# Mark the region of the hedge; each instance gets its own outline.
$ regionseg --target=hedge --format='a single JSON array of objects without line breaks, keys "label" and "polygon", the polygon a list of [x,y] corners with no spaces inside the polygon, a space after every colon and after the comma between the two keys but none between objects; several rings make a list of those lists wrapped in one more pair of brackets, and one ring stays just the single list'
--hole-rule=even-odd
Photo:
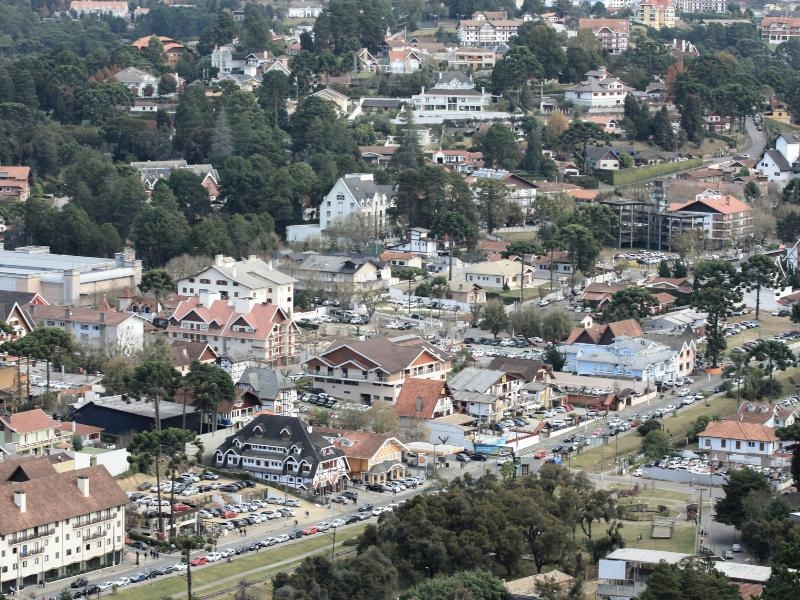
[{"label": "hedge", "polygon": [[671,162],[632,168],[617,170],[596,170],[595,173],[598,178],[610,185],[617,186],[635,183],[643,180],[655,178],[678,172],[700,167],[704,164],[704,160],[699,157],[680,162]]}]

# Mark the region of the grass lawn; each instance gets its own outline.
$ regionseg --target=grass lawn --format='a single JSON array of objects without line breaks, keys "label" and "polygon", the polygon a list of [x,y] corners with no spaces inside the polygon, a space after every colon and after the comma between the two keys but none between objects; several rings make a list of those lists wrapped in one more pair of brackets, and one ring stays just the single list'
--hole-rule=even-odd
[{"label": "grass lawn", "polygon": [[[688,553],[694,553],[696,536],[695,527],[678,522],[672,531],[672,539],[650,539],[651,523],[625,522],[621,531],[624,538],[626,547],[631,547],[664,551]],[[638,541],[639,534],[643,540]]]},{"label": "grass lawn", "polygon": [[[279,546],[235,558],[231,563],[224,563],[193,569],[192,573],[193,593],[201,596],[208,593],[233,587],[241,580],[258,579],[275,572],[286,570],[290,565],[283,564],[273,567],[269,566],[284,561],[290,561],[307,553],[316,552],[330,552],[332,537],[326,534],[319,534],[289,545]],[[185,596],[186,586],[185,575],[163,578],[141,586],[125,590],[118,590],[116,597],[125,600],[159,600],[176,594]],[[340,544],[347,540],[358,537],[366,525],[360,524],[337,533],[336,542],[337,550],[341,550]],[[175,563],[179,560],[176,556]]]},{"label": "grass lawn", "polygon": [[537,238],[536,232],[530,231],[525,231],[521,232],[504,232],[501,237],[506,241],[510,242],[519,241],[538,241],[538,236]]},{"label": "grass lawn", "polygon": [[[626,435],[608,438],[608,443],[573,456],[571,460],[571,468],[599,470],[613,464],[614,457],[639,453],[642,437],[634,432]],[[703,402],[699,402],[673,416],[666,417],[661,421],[665,429],[672,438],[684,436],[698,416],[706,414],[712,416],[717,415],[721,417],[733,413],[737,407],[736,400],[720,396],[709,401],[709,408]],[[647,411],[646,407],[642,406],[641,411]]]},{"label": "grass lawn", "polygon": [[[759,338],[766,339],[773,335],[784,331],[797,329],[797,326],[786,317],[779,317],[773,316],[767,311],[762,310],[759,317],[759,328],[747,329],[733,336],[727,338],[727,346],[728,350],[734,347],[741,346],[742,344]],[[754,313],[729,319],[728,322],[734,323],[754,319]]]}]

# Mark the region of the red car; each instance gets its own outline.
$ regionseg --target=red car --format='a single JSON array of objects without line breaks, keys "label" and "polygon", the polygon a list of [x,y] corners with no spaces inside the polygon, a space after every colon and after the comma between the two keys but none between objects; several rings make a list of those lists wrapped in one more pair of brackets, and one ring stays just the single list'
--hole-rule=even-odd
[{"label": "red car", "polygon": [[191,507],[185,504],[181,503],[177,503],[173,505],[173,510],[177,512],[184,512],[188,511],[192,508]]},{"label": "red car", "polygon": [[302,529],[302,534],[307,536],[309,535],[313,535],[318,533],[318,528],[315,526],[311,526],[307,528],[303,530]]},{"label": "red car", "polygon": [[200,566],[207,564],[208,560],[205,556],[201,556],[195,558],[190,561],[190,565],[195,567]]},{"label": "red car", "polygon": [[547,455],[547,451],[544,449],[538,449],[533,455],[534,460],[535,459],[543,459]]},{"label": "red car", "polygon": [[221,513],[221,517],[228,519],[234,518],[239,514],[233,511],[232,511],[227,510]]}]

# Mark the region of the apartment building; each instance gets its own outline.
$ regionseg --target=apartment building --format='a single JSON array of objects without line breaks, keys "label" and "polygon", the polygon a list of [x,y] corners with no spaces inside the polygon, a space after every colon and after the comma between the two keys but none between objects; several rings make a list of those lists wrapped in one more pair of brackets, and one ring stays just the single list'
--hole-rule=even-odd
[{"label": "apartment building", "polygon": [[79,574],[121,563],[124,548],[126,495],[103,465],[58,473],[47,457],[0,462],[0,581],[0,592],[7,594],[14,588],[34,587],[42,582]]},{"label": "apartment building", "polygon": [[728,9],[728,0],[674,0],[675,10],[680,13],[702,13],[711,14],[709,13],[725,14]]},{"label": "apartment building", "polygon": [[761,22],[759,26],[762,39],[767,40],[769,44],[780,44],[793,38],[800,37],[800,18],[779,16],[780,17],[765,17]]},{"label": "apartment building", "polygon": [[590,30],[601,43],[603,49],[612,54],[618,54],[627,50],[630,33],[630,22],[625,19],[596,19],[582,18],[578,20],[578,30],[586,29]]},{"label": "apartment building", "polygon": [[0,165],[0,202],[5,203],[14,203],[23,202],[30,197],[31,173],[30,167],[24,166],[4,166]]},{"label": "apartment building", "polygon": [[303,367],[314,379],[314,385],[335,397],[363,404],[371,404],[377,401],[393,403],[397,400],[405,381],[409,378],[445,380],[452,367],[453,357],[414,334],[389,338],[380,337],[361,341],[335,340],[322,353],[306,362]]},{"label": "apartment building", "polygon": [[[706,249],[713,250],[728,248],[733,244],[739,243],[752,233],[752,210],[750,206],[731,195],[725,195],[715,190],[707,190],[696,195],[695,199],[685,203],[671,204],[668,208],[666,216],[671,217],[667,221],[674,219],[682,220],[684,225],[689,225],[683,228],[700,229],[704,232]],[[675,233],[673,228],[670,233]]]},{"label": "apartment building", "polygon": [[293,309],[294,287],[296,280],[292,277],[274,269],[271,261],[265,261],[253,255],[238,261],[230,257],[216,255],[212,265],[190,277],[177,281],[177,290],[179,294],[197,296],[203,293],[218,294],[222,300],[245,298],[276,305],[289,315]]},{"label": "apartment building", "polygon": [[460,43],[465,46],[488,46],[492,47],[509,43],[512,37],[516,36],[519,27],[526,22],[534,20],[532,16],[528,13],[517,19],[509,19],[505,10],[500,11],[480,11],[473,13],[472,18],[459,21],[457,31]]},{"label": "apartment building", "polygon": [[393,205],[392,190],[391,186],[376,184],[372,173],[353,173],[344,175],[334,185],[322,201],[320,208],[320,223],[319,227],[322,232],[335,223],[344,221],[352,215],[360,219],[364,226],[377,238],[387,235],[390,224],[388,211]]},{"label": "apartment building", "polygon": [[34,409],[0,417],[0,441],[4,455],[44,455],[51,449],[62,443],[65,439],[62,435],[59,428],[60,423],[52,419],[40,409]]},{"label": "apartment building", "polygon": [[565,91],[565,100],[571,102],[576,106],[585,107],[589,113],[608,112],[622,112],[624,108],[624,100],[628,93],[633,89],[620,80],[610,75],[604,66],[586,73],[586,78],[583,82],[567,87]]},{"label": "apartment building", "polygon": [[641,0],[636,8],[634,20],[645,25],[658,29],[666,27],[674,27],[676,22],[676,14],[675,7],[672,0]]}]

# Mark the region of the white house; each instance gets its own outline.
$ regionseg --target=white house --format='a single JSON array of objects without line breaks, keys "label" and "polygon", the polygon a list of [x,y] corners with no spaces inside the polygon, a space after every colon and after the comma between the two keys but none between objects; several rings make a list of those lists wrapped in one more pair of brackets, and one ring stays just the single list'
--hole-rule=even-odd
[{"label": "white house", "polygon": [[762,424],[743,422],[732,420],[726,420],[718,422],[711,421],[703,432],[698,435],[698,442],[700,450],[706,452],[720,452],[743,455],[769,456],[779,449],[780,443],[773,429]]},{"label": "white house", "polygon": [[776,138],[775,147],[784,157],[790,164],[796,162],[800,156],[800,135],[793,133],[785,133]]},{"label": "white house", "polygon": [[793,177],[792,166],[778,149],[767,149],[761,159],[760,159],[756,168],[761,175],[767,177],[769,182],[777,182],[782,184],[786,184]]},{"label": "white house", "polygon": [[276,305],[289,315],[293,309],[294,287],[296,280],[292,277],[273,268],[272,262],[263,260],[253,255],[245,259],[237,261],[230,257],[216,255],[213,264],[193,276],[182,279],[177,282],[177,290],[180,295],[197,296],[203,293],[219,294],[220,299],[224,300],[240,298],[247,298]]},{"label": "white house", "polygon": [[127,88],[138,98],[154,97],[159,97],[159,79],[148,73],[140,69],[133,67],[129,67],[114,74],[113,77],[117,82],[123,85]]},{"label": "white house", "polygon": [[28,309],[30,314],[39,326],[55,327],[71,333],[78,344],[100,349],[110,354],[130,355],[142,349],[144,340],[144,324],[146,320],[137,314],[129,312],[119,312],[111,308],[104,299],[97,309],[48,305],[30,305]]},{"label": "white house", "polygon": [[531,285],[533,269],[529,266],[517,261],[506,259],[502,259],[495,261],[489,261],[464,265],[463,278],[467,283],[474,283],[484,288],[499,289],[516,289]]},{"label": "white house", "polygon": [[316,19],[322,11],[322,7],[320,4],[312,3],[308,3],[303,0],[290,3],[287,9],[287,17],[291,19]]},{"label": "white house", "polygon": [[460,43],[465,46],[486,46],[493,47],[503,44],[508,44],[512,37],[516,36],[518,28],[524,23],[533,20],[533,16],[526,12],[520,19],[508,19],[505,9],[500,11],[480,11],[473,13],[472,18],[459,21],[457,28]]},{"label": "white house", "polygon": [[242,68],[244,60],[234,59],[236,48],[234,44],[226,44],[221,46],[217,46],[212,50],[211,57],[211,67],[218,69],[218,76],[232,73],[234,69]]},{"label": "white house", "polygon": [[[412,96],[415,120],[431,123],[436,122],[440,123],[446,120],[471,120],[485,118],[483,112],[491,112],[486,109],[492,103],[492,96],[484,89],[477,91],[470,76],[461,72],[441,73],[438,80],[430,90],[422,88],[421,93]],[[491,113],[496,116],[504,113]]]},{"label": "white house", "polygon": [[320,230],[323,232],[336,222],[341,222],[354,217],[360,219],[364,227],[368,228],[376,239],[387,234],[390,223],[387,212],[393,205],[392,191],[391,186],[376,184],[372,173],[354,173],[343,175],[334,185],[322,201],[320,208]]},{"label": "white house", "polygon": [[582,82],[566,88],[565,93],[565,100],[571,102],[576,106],[585,107],[590,113],[607,112],[622,112],[624,108],[624,101],[627,94],[634,89],[610,75],[605,67],[600,66],[597,70],[586,73],[587,79]]},{"label": "white house", "polygon": [[431,258],[436,257],[438,253],[438,241],[429,237],[430,230],[420,227],[413,227],[408,230],[406,241],[394,246],[390,246],[391,250],[406,252]]}]

